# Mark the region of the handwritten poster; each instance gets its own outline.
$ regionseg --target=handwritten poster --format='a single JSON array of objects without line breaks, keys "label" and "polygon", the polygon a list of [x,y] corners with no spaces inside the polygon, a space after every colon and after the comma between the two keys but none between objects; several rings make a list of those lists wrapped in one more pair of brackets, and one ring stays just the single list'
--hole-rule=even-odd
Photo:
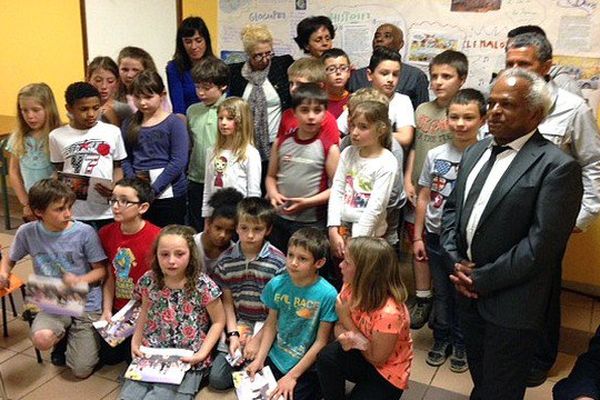
[{"label": "handwritten poster", "polygon": [[[417,2],[410,0],[331,0],[325,1],[303,0],[221,0],[219,19],[221,50],[240,59],[243,50],[240,38],[241,29],[248,23],[264,23],[273,33],[275,54],[290,54],[295,58],[303,57],[302,53],[293,40],[298,22],[307,16],[316,15],[326,15],[331,19],[336,29],[334,46],[342,48],[349,54],[352,63],[360,67],[367,65],[372,50],[371,41],[377,26],[386,22],[396,24],[404,33],[404,46],[401,52],[403,60],[427,72],[428,62],[438,53],[449,48],[464,52],[469,57],[470,69],[466,86],[486,89],[493,73],[503,68],[507,31],[520,25],[533,24],[541,26],[546,32],[554,48],[554,53],[563,56],[578,57],[596,61],[600,58],[600,22],[599,0],[422,0]],[[593,84],[600,78],[586,75],[584,79]],[[587,61],[585,71],[595,71]]]}]

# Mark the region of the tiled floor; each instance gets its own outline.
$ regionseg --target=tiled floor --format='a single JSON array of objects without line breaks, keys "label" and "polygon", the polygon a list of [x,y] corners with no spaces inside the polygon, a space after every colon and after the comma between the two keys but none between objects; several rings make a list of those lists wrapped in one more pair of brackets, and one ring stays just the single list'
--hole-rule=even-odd
[{"label": "tiled floor", "polygon": [[[43,353],[44,361],[41,365],[36,362],[34,350],[28,338],[29,328],[26,322],[14,317],[9,313],[9,337],[0,337],[0,372],[4,380],[9,398],[13,400],[24,399],[30,400],[37,399],[118,399],[120,385],[118,379],[126,367],[125,364],[102,368],[85,380],[79,380],[73,377],[67,369],[56,367],[50,364],[47,353]],[[551,389],[555,382],[568,374],[578,354],[587,348],[587,343],[595,329],[600,323],[600,302],[580,295],[564,291],[562,297],[562,333],[559,356],[547,382],[538,388],[528,390],[525,399],[530,400],[551,400]],[[432,343],[431,331],[427,328],[412,332],[415,354],[411,374],[411,382],[409,388],[402,397],[403,400],[466,400],[472,387],[469,374],[456,374],[451,372],[446,364],[434,369],[425,363],[426,352]],[[197,399],[210,400],[234,400],[237,396],[232,392],[218,392],[205,388],[198,394]],[[25,259],[16,265],[14,272],[25,279],[31,270],[31,260]],[[4,251],[10,245],[15,229],[8,231],[0,229],[0,245]],[[20,305],[20,294],[15,294],[18,305]],[[18,219],[13,218],[13,227],[18,225]]]}]

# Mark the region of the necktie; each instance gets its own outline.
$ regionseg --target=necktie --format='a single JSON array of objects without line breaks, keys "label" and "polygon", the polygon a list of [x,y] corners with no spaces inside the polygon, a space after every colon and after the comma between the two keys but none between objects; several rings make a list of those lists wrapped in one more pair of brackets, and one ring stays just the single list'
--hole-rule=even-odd
[{"label": "necktie", "polygon": [[474,205],[478,198],[481,192],[487,178],[495,162],[497,155],[511,148],[508,146],[499,146],[495,145],[492,146],[490,158],[480,171],[473,182],[463,208],[463,216],[462,220],[465,227],[468,222]]}]

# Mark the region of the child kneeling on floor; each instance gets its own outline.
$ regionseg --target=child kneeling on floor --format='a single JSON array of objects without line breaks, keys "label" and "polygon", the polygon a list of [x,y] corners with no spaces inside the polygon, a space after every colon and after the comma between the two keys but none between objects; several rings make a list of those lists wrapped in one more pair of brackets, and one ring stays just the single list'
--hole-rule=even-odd
[{"label": "child kneeling on floor", "polygon": [[106,257],[97,234],[91,226],[72,219],[72,207],[75,201],[75,195],[65,183],[51,179],[44,179],[33,185],[29,192],[29,206],[38,220],[21,225],[17,231],[8,258],[3,258],[0,270],[0,288],[6,287],[11,270],[19,260],[30,254],[33,261],[33,268],[36,275],[62,278],[63,282],[69,287],[81,283],[87,283],[90,287],[84,314],[78,317],[51,314],[41,311],[35,317],[31,330],[31,339],[36,348],[43,351],[50,350],[66,335],[66,365],[71,369],[74,376],[84,379],[91,375],[99,359],[99,343],[92,323],[100,318],[102,307],[102,290],[100,284],[106,273]]}]

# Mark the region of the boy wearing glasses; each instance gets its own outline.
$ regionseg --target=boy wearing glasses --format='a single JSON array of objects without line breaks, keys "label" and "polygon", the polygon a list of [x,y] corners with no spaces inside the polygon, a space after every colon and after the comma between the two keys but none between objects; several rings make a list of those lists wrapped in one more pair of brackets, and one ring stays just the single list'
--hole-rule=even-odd
[{"label": "boy wearing glasses", "polygon": [[[134,298],[134,288],[137,281],[150,267],[152,246],[161,229],[143,218],[143,214],[147,212],[154,198],[154,192],[148,182],[138,178],[124,178],[116,183],[110,200],[115,222],[103,227],[99,232],[100,240],[109,261],[110,265],[103,287],[102,318],[109,321],[113,314],[117,312]],[[130,349],[131,337],[112,349],[105,341],[101,342],[100,356],[103,363],[111,365],[116,364],[124,360],[131,361],[131,353]]]},{"label": "boy wearing glasses", "polygon": [[326,76],[325,88],[328,96],[328,105],[327,110],[337,119],[346,108],[351,93],[346,89],[346,85],[350,77],[350,61],[348,55],[341,49],[335,47],[324,52],[321,57],[324,64]]}]

